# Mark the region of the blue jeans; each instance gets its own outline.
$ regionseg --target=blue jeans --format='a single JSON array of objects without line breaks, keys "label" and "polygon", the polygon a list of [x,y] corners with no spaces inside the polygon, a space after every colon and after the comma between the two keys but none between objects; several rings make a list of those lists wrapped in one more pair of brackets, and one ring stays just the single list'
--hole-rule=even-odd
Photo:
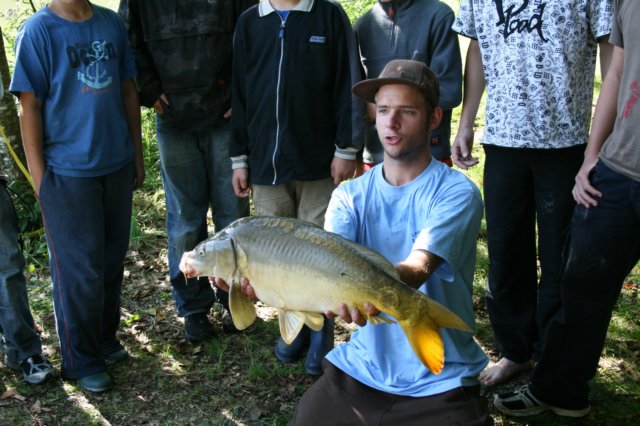
[{"label": "blue jeans", "polygon": [[25,263],[19,240],[19,229],[16,214],[11,200],[4,183],[0,181],[0,333],[4,335],[4,352],[11,362],[18,363],[27,358],[41,353],[41,339],[34,329],[34,321],[29,306],[25,278],[23,274]]},{"label": "blue jeans", "polygon": [[[584,145],[562,149],[515,149],[484,145],[486,155],[484,179],[484,189],[489,259],[489,274],[486,301],[496,345],[502,356],[519,363],[529,360],[540,351],[538,343],[544,334],[547,324],[560,303],[560,274],[562,267],[562,252],[575,203],[571,194],[575,176],[583,160]],[[537,268],[539,258],[541,273],[538,281]],[[537,228],[537,251],[536,246],[536,224]]]},{"label": "blue jeans", "polygon": [[128,165],[108,175],[92,177],[69,177],[56,174],[47,169],[41,181],[39,197],[49,249],[50,272],[53,286],[53,298],[57,329],[62,357],[62,375],[66,378],[75,379],[105,371],[104,357],[123,348],[115,335],[120,323],[120,299],[124,269],[124,261],[129,245],[134,171],[133,164]]},{"label": "blue jeans", "polygon": [[[243,199],[236,197],[231,184],[231,162],[228,152],[230,136],[229,124],[225,123],[205,131],[193,132],[180,130],[158,115],[155,122],[161,163],[163,184],[165,192],[167,217],[169,275],[179,316],[184,317],[195,313],[208,312],[215,300],[216,296],[206,276],[187,280],[179,269],[179,263],[184,252],[192,250],[197,244],[207,238],[207,213],[210,207],[216,232],[249,213],[248,199]],[[227,293],[219,291],[220,302],[225,305]]]},{"label": "blue jeans", "polygon": [[592,185],[604,194],[597,207],[585,208],[579,204],[575,209],[572,221],[570,238],[565,249],[566,263],[562,274],[561,291],[561,308],[555,313],[548,327],[541,354],[532,374],[530,388],[536,397],[549,404],[568,409],[582,409],[588,405],[589,380],[595,375],[613,310],[625,278],[640,259],[640,183],[615,172],[599,161],[591,180]]}]

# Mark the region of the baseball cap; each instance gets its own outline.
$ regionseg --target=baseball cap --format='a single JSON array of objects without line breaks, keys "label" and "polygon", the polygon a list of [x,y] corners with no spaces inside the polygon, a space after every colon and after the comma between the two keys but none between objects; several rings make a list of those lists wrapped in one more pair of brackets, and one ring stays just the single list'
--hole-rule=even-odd
[{"label": "baseball cap", "polygon": [[375,95],[381,86],[392,84],[401,84],[411,86],[416,88],[423,92],[425,98],[432,108],[438,107],[439,97],[439,84],[433,72],[422,62],[410,60],[392,60],[385,65],[378,78],[364,80],[354,85],[352,89],[353,93],[357,96],[368,102],[375,103]]}]

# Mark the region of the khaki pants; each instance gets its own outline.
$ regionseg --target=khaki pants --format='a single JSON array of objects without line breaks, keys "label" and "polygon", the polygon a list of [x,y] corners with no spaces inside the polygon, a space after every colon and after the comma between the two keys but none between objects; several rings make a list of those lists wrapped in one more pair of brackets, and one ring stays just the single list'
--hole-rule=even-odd
[{"label": "khaki pants", "polygon": [[312,181],[295,181],[278,185],[252,185],[252,193],[255,216],[274,216],[295,218],[323,226],[325,213],[332,193],[335,188],[332,178]]}]

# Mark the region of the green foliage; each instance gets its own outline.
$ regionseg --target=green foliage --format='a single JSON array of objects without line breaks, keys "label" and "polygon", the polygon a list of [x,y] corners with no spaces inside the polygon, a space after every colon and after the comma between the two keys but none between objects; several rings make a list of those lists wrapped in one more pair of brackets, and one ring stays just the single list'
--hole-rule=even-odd
[{"label": "green foliage", "polygon": [[340,3],[345,11],[349,17],[352,23],[367,10],[374,4],[375,4],[377,0],[339,0]]}]

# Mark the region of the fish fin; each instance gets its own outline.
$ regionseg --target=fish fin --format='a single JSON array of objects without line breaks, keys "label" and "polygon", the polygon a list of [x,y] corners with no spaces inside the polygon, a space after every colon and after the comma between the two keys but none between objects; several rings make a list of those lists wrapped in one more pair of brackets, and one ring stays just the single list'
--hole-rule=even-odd
[{"label": "fish fin", "polygon": [[317,313],[305,312],[305,324],[310,328],[315,331],[319,331],[322,329],[324,322],[324,317],[321,313]]},{"label": "fish fin", "polygon": [[396,321],[388,317],[381,315],[368,315],[367,313],[367,318],[370,323],[375,325],[380,324],[394,324],[397,322]]},{"label": "fish fin", "polygon": [[248,271],[248,258],[246,253],[242,247],[236,241],[232,239],[235,252],[236,260],[236,264],[237,270],[244,271]]},{"label": "fish fin", "polygon": [[243,294],[239,282],[231,283],[229,294],[229,308],[235,327],[239,330],[243,330],[250,326],[256,320],[256,309],[252,302]]},{"label": "fish fin", "polygon": [[462,320],[459,316],[446,307],[432,299],[426,298],[428,309],[428,317],[435,322],[437,327],[450,328],[457,329],[468,332],[472,332],[472,330],[466,322]]},{"label": "fish fin", "polygon": [[280,309],[279,312],[279,323],[280,333],[283,339],[287,344],[291,344],[297,336],[305,323],[306,314],[298,311],[289,311]]},{"label": "fish fin", "polygon": [[413,326],[406,326],[401,324],[404,330],[408,340],[414,351],[423,364],[434,374],[440,374],[444,365],[444,348],[442,339],[439,333],[438,328],[434,322],[428,318],[417,323]]}]

